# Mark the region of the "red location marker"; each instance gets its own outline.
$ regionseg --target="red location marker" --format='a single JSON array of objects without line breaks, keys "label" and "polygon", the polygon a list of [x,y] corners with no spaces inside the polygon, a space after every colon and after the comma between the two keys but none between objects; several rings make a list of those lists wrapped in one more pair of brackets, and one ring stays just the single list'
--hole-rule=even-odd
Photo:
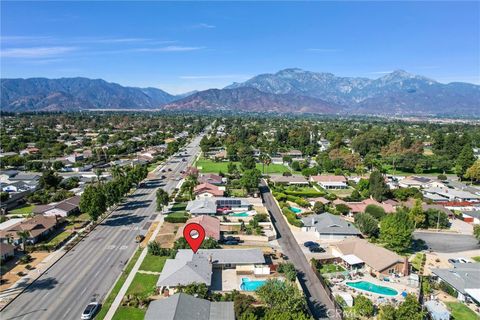
[{"label": "red location marker", "polygon": [[183,231],[183,235],[189,245],[194,253],[196,253],[200,247],[205,237],[205,231],[203,227],[199,224],[197,223],[189,223],[184,227]]}]

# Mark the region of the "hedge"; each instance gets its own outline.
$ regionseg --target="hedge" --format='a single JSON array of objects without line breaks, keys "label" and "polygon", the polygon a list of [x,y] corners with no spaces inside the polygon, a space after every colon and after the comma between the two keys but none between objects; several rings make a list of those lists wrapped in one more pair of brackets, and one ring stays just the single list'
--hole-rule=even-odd
[{"label": "hedge", "polygon": [[172,223],[183,223],[187,222],[188,218],[187,216],[169,216],[171,215],[164,217],[164,221]]},{"label": "hedge", "polygon": [[300,197],[308,197],[306,198],[325,196],[326,194],[325,192],[311,191],[285,191],[284,193],[288,195]]},{"label": "hedge", "polygon": [[282,212],[285,216],[290,224],[297,227],[301,227],[303,226],[303,222],[297,218],[294,212],[292,211],[287,207],[283,207],[282,210]]}]

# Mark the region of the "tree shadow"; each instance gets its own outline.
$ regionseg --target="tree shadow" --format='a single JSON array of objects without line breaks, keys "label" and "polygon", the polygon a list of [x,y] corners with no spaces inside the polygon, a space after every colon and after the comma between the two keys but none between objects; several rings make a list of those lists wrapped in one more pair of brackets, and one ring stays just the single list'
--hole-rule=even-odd
[{"label": "tree shadow", "polygon": [[51,277],[50,277],[43,279],[39,279],[35,281],[29,286],[25,289],[25,292],[33,292],[43,290],[50,290],[54,289],[58,282],[55,278]]},{"label": "tree shadow", "polygon": [[140,216],[128,214],[126,215],[116,216],[109,219],[103,223],[102,224],[102,225],[107,226],[120,226],[125,225],[136,224],[142,222],[147,217],[143,216]]},{"label": "tree shadow", "polygon": [[144,208],[149,206],[152,201],[150,200],[140,200],[136,201],[131,201],[126,203],[122,205],[122,207],[118,209],[118,211],[133,210],[135,210],[139,208]]}]

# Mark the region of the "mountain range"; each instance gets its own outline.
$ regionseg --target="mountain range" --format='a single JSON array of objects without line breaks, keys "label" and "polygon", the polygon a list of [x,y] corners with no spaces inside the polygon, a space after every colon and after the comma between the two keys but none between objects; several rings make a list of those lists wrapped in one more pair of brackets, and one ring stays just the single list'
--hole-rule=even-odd
[{"label": "mountain range", "polygon": [[273,74],[261,74],[241,83],[234,83],[222,89],[212,89],[201,91],[196,91],[181,95],[173,95],[156,88],[145,88],[125,87],[99,79],[75,78],[48,79],[42,78],[18,79],[1,79],[1,110],[18,112],[31,111],[71,111],[87,109],[150,109],[206,111],[245,111],[287,113],[406,115],[429,115],[480,116],[480,86],[466,83],[455,83],[443,84],[425,77],[408,73],[402,70],[393,71],[377,79],[357,77],[339,77],[329,73],[320,73],[291,68],[282,70]]}]

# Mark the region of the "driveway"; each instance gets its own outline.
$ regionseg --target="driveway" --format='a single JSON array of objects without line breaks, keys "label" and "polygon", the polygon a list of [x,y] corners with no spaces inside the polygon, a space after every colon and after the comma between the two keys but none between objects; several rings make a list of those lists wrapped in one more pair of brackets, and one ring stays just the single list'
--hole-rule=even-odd
[{"label": "driveway", "polygon": [[319,280],[315,274],[293,235],[273,197],[263,180],[260,189],[266,206],[270,213],[272,222],[277,230],[278,236],[278,241],[284,254],[288,256],[289,260],[293,263],[298,273],[299,280],[307,300],[307,304],[315,319],[335,319],[336,317],[334,306],[326,291],[322,286]]},{"label": "driveway", "polygon": [[451,253],[467,251],[480,249],[479,241],[470,235],[454,234],[450,233],[434,232],[414,232],[414,238],[423,240],[430,249],[435,252],[444,253]]}]

